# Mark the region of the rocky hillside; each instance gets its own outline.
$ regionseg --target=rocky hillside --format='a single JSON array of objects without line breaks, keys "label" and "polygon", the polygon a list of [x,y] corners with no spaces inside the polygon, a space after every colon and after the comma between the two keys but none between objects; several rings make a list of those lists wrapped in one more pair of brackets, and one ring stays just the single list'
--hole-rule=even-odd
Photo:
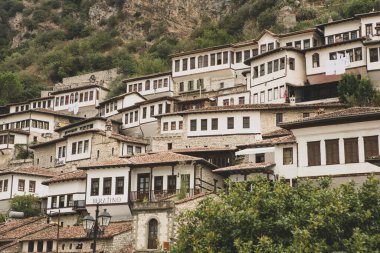
[{"label": "rocky hillside", "polygon": [[[170,64],[168,55],[174,52],[223,44],[256,37],[264,29],[270,29],[276,32],[283,32],[303,29],[328,20],[328,18],[338,19],[347,17],[357,13],[380,9],[380,0],[127,0],[0,0],[0,104],[17,101],[37,96],[40,90],[59,81],[64,77],[71,76],[83,73],[117,67],[124,76],[137,75],[167,70]],[[112,95],[122,91],[122,87],[115,85]]]}]

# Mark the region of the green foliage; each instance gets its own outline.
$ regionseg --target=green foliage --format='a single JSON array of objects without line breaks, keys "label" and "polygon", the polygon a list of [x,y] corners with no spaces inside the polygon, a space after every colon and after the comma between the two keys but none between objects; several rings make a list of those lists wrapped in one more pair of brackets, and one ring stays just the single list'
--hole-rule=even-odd
[{"label": "green foliage", "polygon": [[18,75],[10,72],[3,72],[1,73],[0,74],[0,105],[2,101],[3,102],[13,101],[17,99],[22,93],[23,87]]},{"label": "green foliage", "polygon": [[380,105],[380,92],[376,91],[372,84],[370,80],[365,78],[360,80],[356,75],[349,74],[345,74],[342,78],[338,85],[338,92],[340,101],[351,106],[376,106]]},{"label": "green foliage", "polygon": [[40,202],[37,196],[31,195],[23,195],[15,196],[10,200],[10,204],[11,210],[19,212],[24,212],[25,217],[39,216],[37,215],[41,214],[40,203]]},{"label": "green foliage", "polygon": [[234,183],[230,189],[229,194],[221,193],[217,199],[210,198],[203,201],[197,208],[182,215],[179,220],[179,230],[178,239],[172,251],[185,253],[192,252],[288,252],[373,252],[380,248],[380,181],[371,176],[361,187],[351,182],[334,188],[330,186],[330,180],[323,180],[316,182],[301,179],[296,187],[291,187],[284,181],[271,182],[263,178],[248,182]]},{"label": "green foliage", "polygon": [[177,195],[177,199],[180,200],[186,198],[188,191],[189,190],[188,187],[187,183],[183,180],[181,180],[181,184],[180,189]]},{"label": "green foliage", "polygon": [[32,151],[27,149],[25,145],[16,144],[15,147],[16,151],[15,149],[16,154],[17,152],[16,159],[26,159],[33,158],[33,154],[34,154]]},{"label": "green foliage", "polygon": [[6,216],[5,215],[0,213],[0,223],[2,223],[6,221]]}]

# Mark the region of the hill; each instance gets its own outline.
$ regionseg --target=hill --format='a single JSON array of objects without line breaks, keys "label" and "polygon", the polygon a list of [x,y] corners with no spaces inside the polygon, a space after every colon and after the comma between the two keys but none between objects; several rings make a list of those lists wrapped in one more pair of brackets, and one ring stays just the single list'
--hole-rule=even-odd
[{"label": "hill", "polygon": [[[276,32],[282,32],[300,30],[327,21],[331,16],[334,20],[351,16],[356,13],[380,9],[380,0],[317,0],[159,0],[13,0],[1,0],[0,5],[0,104],[18,101],[38,96],[40,90],[48,87],[66,77],[88,72],[117,67],[124,76],[146,74],[168,70],[170,66],[169,54],[176,52],[255,38],[264,29],[270,29]],[[122,88],[116,85],[111,95],[121,92]],[[293,23],[288,20],[298,21]]]}]

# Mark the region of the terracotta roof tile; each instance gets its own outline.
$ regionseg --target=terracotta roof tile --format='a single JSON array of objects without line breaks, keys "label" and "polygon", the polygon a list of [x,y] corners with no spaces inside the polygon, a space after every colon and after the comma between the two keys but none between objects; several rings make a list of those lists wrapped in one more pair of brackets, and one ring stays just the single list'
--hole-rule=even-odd
[{"label": "terracotta roof tile", "polygon": [[0,225],[0,235],[4,234],[6,232],[14,229],[20,227],[25,226],[25,225],[37,222],[43,219],[47,219],[44,217],[40,216],[38,217],[33,217],[21,219],[14,220],[1,224]]},{"label": "terracotta roof tile", "polygon": [[204,192],[191,196],[185,198],[180,200],[175,201],[175,204],[180,204],[188,202],[194,200],[210,195],[215,193],[211,191],[212,192]]},{"label": "terracotta roof tile", "polygon": [[294,121],[283,123],[279,125],[284,128],[289,129],[300,127],[308,125],[312,125],[318,123],[327,123],[331,122],[336,123],[340,121],[344,122],[349,119],[354,120],[362,119],[366,119],[369,117],[374,117],[380,120],[380,107],[353,107],[345,109],[334,111],[335,112],[324,113],[317,115],[313,117],[305,118]]},{"label": "terracotta roof tile", "polygon": [[244,163],[236,165],[213,170],[214,173],[236,172],[249,172],[262,171],[263,169],[267,169],[272,167],[275,165],[272,163]]},{"label": "terracotta roof tile", "polygon": [[183,161],[193,161],[202,160],[201,158],[185,155],[179,154],[172,152],[161,152],[159,153],[142,155],[129,158],[129,160],[132,164],[137,165],[149,164],[156,163],[180,162]]},{"label": "terracotta roof tile", "polygon": [[35,166],[30,166],[26,167],[22,167],[12,168],[5,169],[0,171],[0,174],[17,174],[30,175],[46,177],[53,177],[57,175],[59,173],[47,169]]},{"label": "terracotta roof tile", "polygon": [[233,151],[237,149],[234,147],[189,147],[191,148],[180,149],[176,149],[170,150],[171,152],[178,153],[189,153],[202,152],[206,152],[223,151]]},{"label": "terracotta roof tile", "polygon": [[85,171],[81,170],[77,170],[77,171],[70,172],[61,174],[43,182],[41,183],[47,185],[48,185],[52,183],[56,183],[61,182],[75,180],[82,180],[86,179],[87,174]]},{"label": "terracotta roof tile", "polygon": [[89,162],[88,164],[84,165],[78,167],[79,170],[88,169],[86,168],[108,167],[112,167],[116,166],[117,167],[124,166],[128,166],[132,163],[127,159],[114,159],[105,161],[97,162]]},{"label": "terracotta roof tile", "polygon": [[[24,237],[19,241],[43,240],[55,240],[57,237],[57,225],[48,225],[48,227],[44,227],[44,229],[36,233]],[[85,230],[84,230],[82,226],[73,226],[69,227],[60,227],[59,232],[59,239],[76,239],[87,238],[87,234]],[[121,233],[126,232],[132,230],[132,222],[115,222],[110,224],[105,230],[101,238],[111,238]]]},{"label": "terracotta roof tile", "polygon": [[52,225],[47,224],[43,224],[33,223],[32,224],[28,224],[20,227],[18,227],[7,232],[1,234],[0,237],[0,241],[4,241],[13,240],[19,239],[26,236],[38,231],[48,228],[48,227]]},{"label": "terracotta roof tile", "polygon": [[148,142],[145,140],[124,135],[116,133],[112,133],[111,138],[113,138],[117,140],[133,143],[142,144],[144,145],[148,145]]},{"label": "terracotta roof tile", "polygon": [[296,142],[296,138],[292,135],[286,135],[288,136],[283,136],[265,139],[256,142],[251,144],[245,145],[241,145],[237,146],[241,149],[244,148],[250,148],[266,146],[272,146],[278,144],[289,144],[294,143]]},{"label": "terracotta roof tile", "polygon": [[293,134],[288,130],[284,129],[280,129],[278,130],[274,130],[276,131],[269,132],[262,134],[262,137],[266,139],[267,138],[271,138],[285,136]]},{"label": "terracotta roof tile", "polygon": [[67,117],[75,119],[83,119],[83,117],[76,116],[70,113],[69,113],[62,111],[56,111],[48,109],[40,108],[34,108],[36,109],[31,109],[26,111],[22,111],[5,114],[0,115],[1,119],[2,118],[14,115],[30,113],[36,112],[53,115],[58,116]]}]

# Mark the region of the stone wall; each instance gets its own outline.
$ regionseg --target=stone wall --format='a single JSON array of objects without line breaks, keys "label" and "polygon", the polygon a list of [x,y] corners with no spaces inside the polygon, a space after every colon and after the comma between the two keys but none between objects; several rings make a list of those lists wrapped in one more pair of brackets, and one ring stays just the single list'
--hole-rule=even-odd
[{"label": "stone wall", "polygon": [[98,84],[103,83],[104,88],[105,87],[109,87],[109,85],[118,75],[117,73],[117,69],[109,69],[111,70],[107,70],[96,72],[80,75],[71,77],[63,78],[62,83],[64,86],[68,85],[84,83],[91,83]]},{"label": "stone wall", "polygon": [[55,144],[51,144],[51,145],[40,147],[34,150],[34,165],[36,165],[45,168],[53,168],[55,164],[56,148]]}]

